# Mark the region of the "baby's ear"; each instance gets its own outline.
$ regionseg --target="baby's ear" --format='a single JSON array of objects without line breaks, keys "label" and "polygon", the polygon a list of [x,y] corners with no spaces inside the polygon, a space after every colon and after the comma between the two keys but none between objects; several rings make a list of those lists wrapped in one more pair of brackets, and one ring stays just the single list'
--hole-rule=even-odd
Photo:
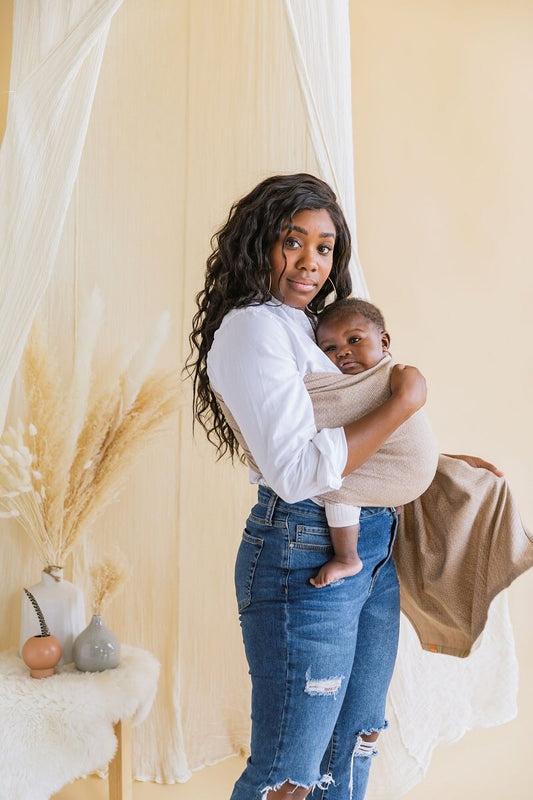
[{"label": "baby's ear", "polygon": [[382,348],[383,352],[389,351],[388,350],[390,346],[390,336],[388,332],[386,331],[382,331],[381,336],[381,340]]}]

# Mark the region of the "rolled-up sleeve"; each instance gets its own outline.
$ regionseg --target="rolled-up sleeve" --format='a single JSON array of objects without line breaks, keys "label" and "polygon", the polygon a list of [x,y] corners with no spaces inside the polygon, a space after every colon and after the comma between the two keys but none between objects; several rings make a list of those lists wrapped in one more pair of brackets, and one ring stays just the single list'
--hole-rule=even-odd
[{"label": "rolled-up sleeve", "polygon": [[[251,308],[227,320],[217,332],[208,359],[208,373],[212,388],[220,394],[233,415],[266,483],[287,502],[296,502],[340,487],[347,456],[346,437],[342,428],[327,429],[317,432],[311,400],[303,382],[303,359],[288,329],[272,315],[257,315]],[[317,347],[310,341],[308,347]]]}]

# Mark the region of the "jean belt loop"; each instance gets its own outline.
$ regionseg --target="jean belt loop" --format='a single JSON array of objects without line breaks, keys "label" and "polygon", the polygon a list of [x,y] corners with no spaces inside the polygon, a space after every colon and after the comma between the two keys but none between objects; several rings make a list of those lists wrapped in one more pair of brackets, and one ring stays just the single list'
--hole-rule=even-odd
[{"label": "jean belt loop", "polygon": [[273,517],[279,497],[272,490],[268,490],[272,493],[268,503],[265,515],[265,524],[271,527]]}]

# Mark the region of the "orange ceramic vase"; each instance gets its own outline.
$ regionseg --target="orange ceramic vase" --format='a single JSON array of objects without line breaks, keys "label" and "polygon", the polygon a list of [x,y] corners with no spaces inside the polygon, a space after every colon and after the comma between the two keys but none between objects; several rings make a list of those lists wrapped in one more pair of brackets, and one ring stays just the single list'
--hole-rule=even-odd
[{"label": "orange ceramic vase", "polygon": [[62,649],[59,641],[54,635],[38,635],[29,638],[23,646],[21,655],[25,663],[30,669],[30,675],[34,678],[42,678],[50,676],[54,674],[54,668],[60,660]]}]

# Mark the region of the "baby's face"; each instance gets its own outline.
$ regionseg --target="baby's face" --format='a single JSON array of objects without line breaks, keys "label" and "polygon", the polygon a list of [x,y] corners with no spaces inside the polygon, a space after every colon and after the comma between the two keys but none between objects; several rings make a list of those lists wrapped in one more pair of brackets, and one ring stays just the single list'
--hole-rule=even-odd
[{"label": "baby's face", "polygon": [[390,343],[389,333],[380,329],[375,323],[358,313],[348,316],[340,316],[327,321],[321,324],[317,332],[317,343],[330,359],[344,374],[358,374],[376,365],[382,358]]}]

